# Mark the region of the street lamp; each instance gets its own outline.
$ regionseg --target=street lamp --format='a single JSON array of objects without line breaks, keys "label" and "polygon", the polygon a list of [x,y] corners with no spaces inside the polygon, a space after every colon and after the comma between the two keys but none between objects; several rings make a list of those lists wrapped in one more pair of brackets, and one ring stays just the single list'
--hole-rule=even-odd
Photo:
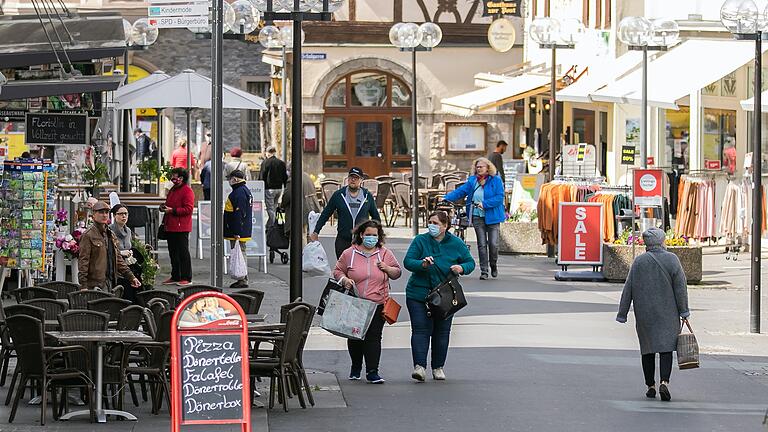
[{"label": "street lamp", "polygon": [[[293,35],[302,34],[302,22],[307,21],[331,21],[333,13],[339,9],[344,4],[344,0],[252,0],[256,9],[263,13],[265,22],[269,24],[277,20],[293,21]],[[293,56],[291,88],[292,92],[292,121],[291,170],[294,180],[291,184],[291,197],[303,197],[301,176],[303,172],[302,159],[302,67],[302,37],[293,37]],[[292,229],[290,241],[290,270],[289,285],[291,301],[303,296],[302,263],[302,239],[303,233],[301,229]],[[291,205],[291,220],[300,221],[304,218],[300,201],[296,201],[296,205]],[[223,254],[217,252],[215,261],[219,261],[222,268],[223,264]],[[222,282],[222,275],[219,271],[216,275],[220,286]],[[216,0],[217,4],[223,0]]]},{"label": "street lamp", "polygon": [[[549,102],[550,106],[549,175],[550,180],[554,179],[556,160],[559,144],[559,136],[557,132],[557,86],[556,53],[557,49],[574,49],[576,44],[581,38],[585,32],[583,24],[577,19],[569,18],[560,20],[549,17],[535,18],[529,28],[531,38],[538,43],[540,49],[551,49],[551,97]],[[548,255],[553,255],[553,248]]]},{"label": "street lamp", "polygon": [[762,214],[761,210],[762,194],[761,138],[762,116],[762,103],[761,99],[762,85],[762,40],[768,39],[765,31],[768,24],[768,6],[764,11],[760,11],[753,0],[728,0],[722,5],[720,13],[722,23],[737,40],[755,40],[755,66],[753,95],[754,99],[754,131],[752,143],[752,166],[753,172],[751,250],[750,316],[750,333],[760,333],[761,307],[761,252]]},{"label": "street lamp", "polygon": [[390,42],[402,52],[412,52],[412,58],[412,114],[412,175],[411,179],[412,187],[412,227],[414,236],[418,235],[419,225],[418,205],[419,201],[418,137],[417,130],[417,95],[416,56],[418,51],[430,51],[442,41],[442,30],[436,23],[426,22],[420,25],[413,23],[397,23],[392,26],[389,32]]},{"label": "street lamp", "polygon": [[643,168],[647,168],[647,134],[647,122],[648,100],[647,96],[648,76],[648,51],[665,51],[679,40],[679,30],[676,22],[668,19],[658,19],[652,22],[644,17],[631,16],[623,18],[619,25],[618,36],[621,42],[627,45],[629,50],[638,50],[643,52],[642,69],[641,123],[640,130],[640,155]]},{"label": "street lamp", "polygon": [[[147,18],[140,18],[132,24],[123,18],[123,25],[125,36],[126,49],[124,53],[123,61],[125,78],[125,84],[129,84],[129,50],[142,50],[146,49],[157,41],[159,33],[157,26],[150,23]],[[122,164],[122,175],[121,192],[130,192],[130,153],[128,143],[130,139],[131,132],[130,127],[130,110],[123,110],[123,131]],[[158,159],[160,155],[160,151],[158,151]]]},{"label": "street lamp", "polygon": [[[287,62],[287,51],[293,44],[293,28],[290,26],[279,28],[273,25],[267,25],[262,28],[259,33],[259,42],[265,48],[269,49],[280,48],[282,55],[281,88],[280,100],[281,122],[281,154],[284,159],[287,158],[287,126],[286,122],[287,116],[286,85],[287,75],[286,76]],[[305,39],[305,34],[302,29],[301,38],[301,44],[303,44]]]}]

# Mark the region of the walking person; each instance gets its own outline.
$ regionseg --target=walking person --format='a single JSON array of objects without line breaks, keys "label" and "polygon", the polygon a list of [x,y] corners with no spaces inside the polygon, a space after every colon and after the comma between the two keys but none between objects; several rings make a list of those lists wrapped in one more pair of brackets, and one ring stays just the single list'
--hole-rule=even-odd
[{"label": "walking person", "polygon": [[415,237],[408,250],[404,259],[404,267],[412,273],[406,286],[406,304],[411,320],[412,331],[411,345],[414,368],[411,377],[422,383],[426,378],[427,356],[431,343],[431,365],[434,380],[446,380],[444,366],[446,361],[449,343],[452,320],[452,316],[442,319],[428,315],[426,297],[431,290],[439,285],[451,274],[468,275],[475,269],[475,263],[465,243],[459,238],[448,232],[450,221],[448,216],[443,210],[431,213],[428,220],[428,232]]},{"label": "walking person", "polygon": [[136,156],[137,161],[142,161],[147,158],[151,157],[151,138],[146,135],[141,128],[134,129],[134,134],[136,145]]},{"label": "walking person", "polygon": [[211,160],[207,160],[204,164],[201,171],[200,176],[204,198],[204,200],[208,201],[210,200],[211,186]]},{"label": "walking person", "polygon": [[466,197],[467,214],[476,233],[481,272],[480,279],[485,281],[488,277],[489,269],[492,277],[498,277],[497,265],[500,223],[505,220],[504,201],[505,197],[503,184],[501,178],[497,174],[497,168],[486,158],[482,157],[475,160],[472,168],[471,175],[462,186],[448,193],[444,198],[449,201],[456,201]]},{"label": "walking person", "polygon": [[121,276],[130,282],[130,286],[134,288],[141,286],[141,282],[135,277],[122,257],[115,236],[108,226],[110,209],[106,203],[99,201],[94,204],[92,217],[93,223],[89,229],[82,235],[79,245],[80,249],[78,256],[78,276],[82,290],[95,289],[110,290],[117,285],[117,279]]},{"label": "walking person", "polygon": [[352,228],[365,221],[371,219],[379,221],[381,219],[376,206],[375,200],[370,192],[361,186],[364,174],[361,168],[354,167],[349,170],[347,181],[347,186],[341,188],[332,195],[322,212],[315,227],[314,232],[310,234],[310,241],[316,241],[322,228],[335,211],[338,219],[337,228],[337,236],[335,242],[335,251],[337,260],[344,251],[352,245]]},{"label": "walking person", "polygon": [[186,286],[191,284],[192,277],[191,258],[189,250],[189,236],[192,229],[192,216],[194,205],[194,193],[188,183],[189,179],[189,174],[187,170],[180,168],[174,168],[171,172],[171,181],[173,185],[167,196],[165,203],[160,206],[160,210],[164,215],[162,223],[166,232],[168,247],[172,268],[171,277],[164,281],[162,285],[171,285]]},{"label": "walking person", "polygon": [[265,185],[265,204],[268,215],[267,227],[271,226],[275,223],[276,213],[277,201],[288,179],[286,163],[276,157],[276,146],[269,146],[266,151],[267,155],[266,159],[262,162],[260,170],[260,180],[264,181]]},{"label": "walking person", "polygon": [[506,182],[503,164],[503,154],[506,152],[508,145],[507,141],[501,140],[497,142],[494,152],[490,153],[488,157],[489,161],[493,164],[502,180],[502,184],[505,186]]},{"label": "walking person", "polygon": [[[172,153],[171,162],[171,166],[175,168],[180,168],[189,169],[187,162],[187,138],[182,137],[177,140],[177,147]],[[191,155],[191,163],[194,168],[195,165],[195,159],[194,155]]]},{"label": "walking person", "polygon": [[[236,243],[239,245],[244,257],[246,257],[246,244],[251,239],[252,231],[252,219],[253,211],[252,195],[246,184],[245,175],[242,171],[236,170],[230,174],[229,183],[233,190],[229,195],[225,204],[223,220],[224,223],[223,232],[224,239],[229,240],[230,249],[234,248]],[[244,278],[236,280],[229,288],[248,288],[247,275]]]},{"label": "walking person", "polygon": [[[109,227],[115,237],[119,252],[134,276],[141,281],[142,274],[142,270],[138,259],[143,259],[139,253],[134,253],[134,249],[132,244],[134,233],[127,225],[129,215],[128,208],[122,204],[116,204],[111,210],[114,221]],[[136,304],[136,289],[131,285],[130,280],[120,276],[117,281],[117,285],[122,285],[124,288],[122,297]]]},{"label": "walking person", "polygon": [[235,146],[230,152],[230,161],[225,164],[224,169],[224,175],[225,179],[229,179],[232,172],[237,170],[242,172],[245,176],[245,181],[250,180],[250,171],[247,162],[242,160],[242,155],[243,153],[241,148]]},{"label": "walking person", "polygon": [[352,245],[342,253],[335,266],[334,278],[346,288],[355,292],[358,297],[366,299],[378,304],[371,323],[363,341],[347,339],[348,349],[352,363],[349,380],[360,380],[364,359],[366,370],[366,379],[369,383],[378,384],[386,382],[379,373],[382,333],[385,321],[383,317],[383,307],[390,295],[390,280],[397,280],[402,274],[400,265],[391,251],[384,247],[385,235],[381,223],[375,220],[368,220],[354,229]]},{"label": "walking person", "polygon": [[664,245],[665,233],[657,228],[652,228],[642,233],[646,248],[646,252],[635,259],[632,265],[623,290],[616,320],[621,323],[626,323],[630,305],[633,304],[637,332],[642,358],[642,366],[647,387],[646,396],[651,399],[656,397],[655,376],[655,356],[659,354],[660,383],[658,391],[663,402],[671,400],[669,385],[673,359],[672,352],[676,350],[678,336],[682,325],[689,316],[686,276],[677,256],[667,251]]}]

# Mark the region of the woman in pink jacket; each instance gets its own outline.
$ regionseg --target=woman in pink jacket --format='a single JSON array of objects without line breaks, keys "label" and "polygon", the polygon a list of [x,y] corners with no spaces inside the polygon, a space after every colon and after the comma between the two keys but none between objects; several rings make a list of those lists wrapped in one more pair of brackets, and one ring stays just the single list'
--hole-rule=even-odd
[{"label": "woman in pink jacket", "polygon": [[397,279],[401,276],[401,268],[393,253],[383,246],[385,235],[381,223],[375,220],[369,220],[359,225],[353,232],[352,246],[344,251],[338,260],[334,272],[334,278],[350,290],[354,286],[357,296],[376,302],[378,306],[364,340],[362,341],[348,339],[348,349],[352,363],[349,380],[360,380],[364,357],[366,366],[366,378],[369,383],[380,384],[385,382],[378,370],[381,353],[381,343],[384,320],[382,313],[384,304],[388,298],[390,289],[389,281]]}]

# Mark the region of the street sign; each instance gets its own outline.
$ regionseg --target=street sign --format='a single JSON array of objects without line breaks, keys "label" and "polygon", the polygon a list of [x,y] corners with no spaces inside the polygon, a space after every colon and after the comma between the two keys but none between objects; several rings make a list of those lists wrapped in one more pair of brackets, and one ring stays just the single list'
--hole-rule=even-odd
[{"label": "street sign", "polygon": [[199,17],[208,15],[208,7],[206,4],[194,3],[190,3],[186,4],[162,5],[152,6],[148,7],[148,17],[186,17],[190,16]]},{"label": "street sign", "polygon": [[602,247],[604,218],[603,203],[561,202],[559,206],[558,233],[558,265],[582,264],[587,265],[603,265]]},{"label": "street sign", "polygon": [[326,60],[327,58],[327,54],[325,53],[313,52],[304,52],[306,53],[302,53],[302,60],[312,60],[317,61]]},{"label": "street sign", "polygon": [[663,194],[663,171],[659,169],[636,169],[634,172],[634,179],[633,184],[635,205],[643,207],[660,207],[664,204],[662,200]]},{"label": "street sign", "polygon": [[168,17],[148,18],[148,20],[151,25],[155,25],[159,28],[183,28],[192,27],[194,28],[207,27],[209,22],[207,14],[206,16],[192,16]]}]

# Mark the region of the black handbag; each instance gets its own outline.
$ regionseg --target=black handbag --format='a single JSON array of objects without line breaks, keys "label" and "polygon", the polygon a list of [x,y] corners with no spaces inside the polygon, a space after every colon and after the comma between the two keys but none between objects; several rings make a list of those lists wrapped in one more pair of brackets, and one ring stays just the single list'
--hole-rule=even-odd
[{"label": "black handbag", "polygon": [[[461,285],[458,280],[458,276],[452,273],[449,277],[439,285],[431,290],[426,297],[426,303],[428,316],[440,319],[445,319],[451,316],[466,306],[467,302]],[[434,266],[439,272],[439,267]]]},{"label": "black handbag", "polygon": [[159,226],[157,236],[158,240],[167,240],[168,238],[168,236],[164,226],[164,222]]},{"label": "black handbag", "polygon": [[[329,278],[323,291],[320,299],[318,307],[316,311],[317,315],[323,315],[328,299],[330,295],[330,291],[333,290],[344,293],[348,291],[340,283],[333,279]],[[350,292],[350,296],[354,294]]]}]

